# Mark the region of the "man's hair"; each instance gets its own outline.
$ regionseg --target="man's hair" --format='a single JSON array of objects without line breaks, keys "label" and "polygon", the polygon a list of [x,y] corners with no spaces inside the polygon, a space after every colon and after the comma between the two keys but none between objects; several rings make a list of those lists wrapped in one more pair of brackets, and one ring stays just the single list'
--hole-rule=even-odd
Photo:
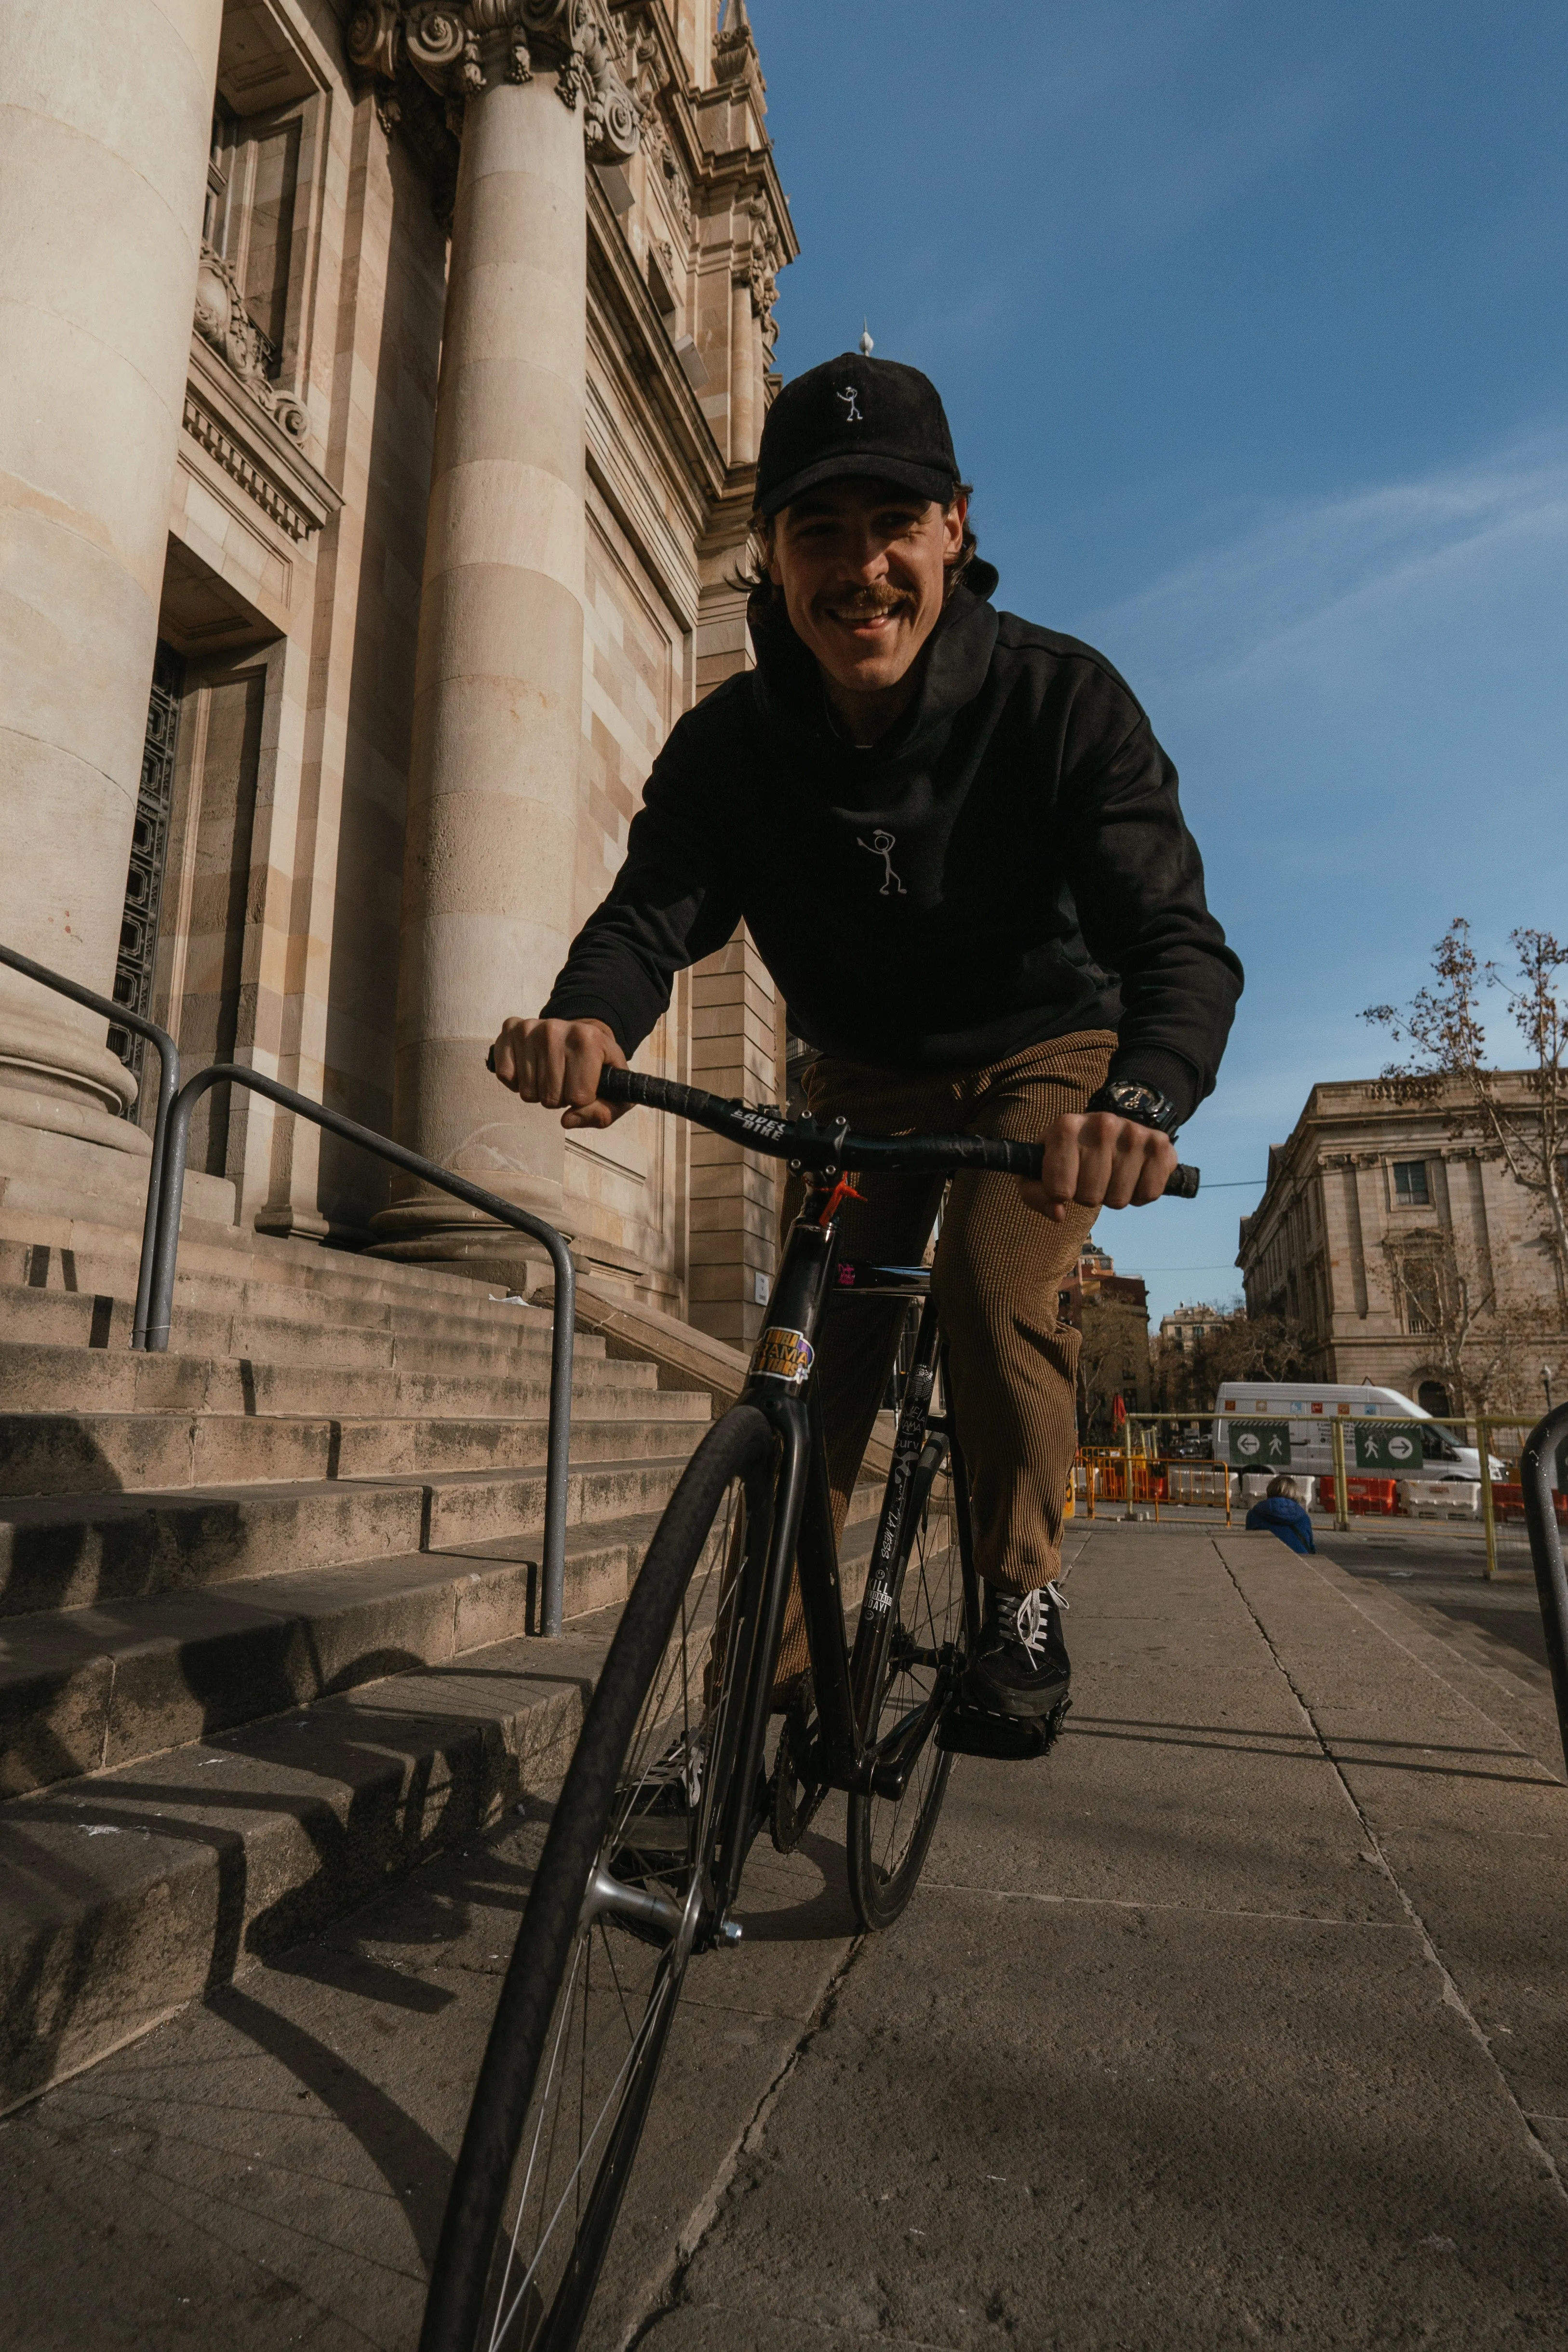
[{"label": "man's hair", "polygon": [[1280,1475],[1271,1480],[1267,1489],[1269,1498],[1284,1498],[1297,1501],[1301,1499],[1297,1482],[1292,1476]]},{"label": "man's hair", "polygon": [[[768,568],[772,556],[777,516],[765,516],[755,510],[749,519],[747,561],[731,578],[730,585],[747,593],[750,617],[755,624],[768,621],[775,611],[783,611],[783,593],[770,580]],[[944,590],[944,604],[950,601],[977,553],[977,539],[966,513],[960,553],[947,568]]]}]

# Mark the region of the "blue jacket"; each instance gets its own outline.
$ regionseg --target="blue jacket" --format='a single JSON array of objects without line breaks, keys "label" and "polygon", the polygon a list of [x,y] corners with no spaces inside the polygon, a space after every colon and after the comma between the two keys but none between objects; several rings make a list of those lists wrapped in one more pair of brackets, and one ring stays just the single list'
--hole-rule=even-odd
[{"label": "blue jacket", "polygon": [[1311,1517],[1301,1502],[1283,1496],[1263,1496],[1249,1508],[1245,1524],[1248,1530],[1266,1530],[1272,1533],[1299,1554],[1309,1554],[1315,1550]]}]

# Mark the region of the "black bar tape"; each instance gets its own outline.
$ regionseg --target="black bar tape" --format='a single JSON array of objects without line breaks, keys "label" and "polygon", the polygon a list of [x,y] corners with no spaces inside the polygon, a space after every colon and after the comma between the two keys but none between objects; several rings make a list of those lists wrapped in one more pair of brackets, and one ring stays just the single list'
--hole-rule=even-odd
[{"label": "black bar tape", "polygon": [[[1041,1162],[1040,1145],[998,1139],[956,1136],[871,1137],[826,1127],[810,1119],[793,1120],[669,1080],[606,1066],[600,1076],[599,1097],[615,1105],[638,1105],[686,1118],[747,1148],[818,1171],[835,1166],[867,1171],[878,1169],[921,1172],[945,1172],[967,1168],[999,1171],[1038,1180]],[[1199,1190],[1199,1171],[1178,1164],[1165,1187],[1166,1196],[1192,1199]]]}]

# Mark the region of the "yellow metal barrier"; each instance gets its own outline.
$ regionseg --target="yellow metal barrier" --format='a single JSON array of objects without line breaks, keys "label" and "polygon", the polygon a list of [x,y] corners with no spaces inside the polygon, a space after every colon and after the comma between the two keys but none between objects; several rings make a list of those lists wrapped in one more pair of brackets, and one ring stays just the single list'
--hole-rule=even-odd
[{"label": "yellow metal barrier", "polygon": [[[1096,1517],[1096,1501],[1121,1505],[1119,1516],[1129,1519],[1151,1506],[1157,1521],[1162,1509],[1223,1509],[1226,1526],[1233,1524],[1236,1472],[1231,1465],[1208,1457],[1160,1452],[1161,1428],[1176,1425],[1207,1435],[1215,1418],[1239,1423],[1295,1418],[1282,1414],[1217,1414],[1210,1409],[1198,1412],[1129,1414],[1117,1444],[1080,1447],[1069,1487],[1068,1512],[1074,1515],[1081,1501],[1090,1520]],[[1526,1416],[1486,1415],[1423,1418],[1423,1425],[1447,1431],[1460,1445],[1474,1443],[1479,1457],[1479,1518],[1485,1544],[1485,1575],[1490,1580],[1499,1570],[1499,1527],[1523,1516],[1511,1487],[1505,1488],[1506,1510],[1499,1503],[1490,1465],[1494,1446],[1504,1444],[1504,1432],[1528,1432],[1532,1425]],[[1345,1432],[1364,1426],[1387,1427],[1388,1414],[1335,1413],[1330,1422],[1335,1529],[1349,1529],[1352,1478]]]}]

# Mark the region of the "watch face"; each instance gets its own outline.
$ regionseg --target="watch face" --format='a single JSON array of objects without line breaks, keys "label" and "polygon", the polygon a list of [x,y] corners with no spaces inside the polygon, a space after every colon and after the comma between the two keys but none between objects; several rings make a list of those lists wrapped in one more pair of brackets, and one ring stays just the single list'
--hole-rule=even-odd
[{"label": "watch face", "polygon": [[1171,1122],[1173,1106],[1155,1090],[1130,1081],[1110,1083],[1103,1091],[1123,1116],[1141,1123],[1166,1129]]}]

